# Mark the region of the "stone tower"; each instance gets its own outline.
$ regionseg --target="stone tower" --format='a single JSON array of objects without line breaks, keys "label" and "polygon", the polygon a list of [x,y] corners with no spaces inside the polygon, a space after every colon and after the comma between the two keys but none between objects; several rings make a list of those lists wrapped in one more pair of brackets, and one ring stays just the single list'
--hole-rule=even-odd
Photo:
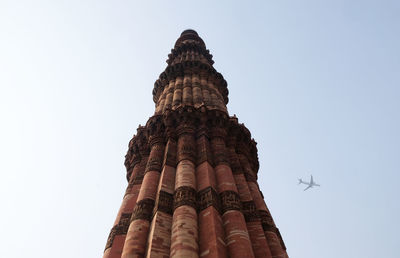
[{"label": "stone tower", "polygon": [[229,116],[226,105],[228,101],[228,93],[227,84],[222,75],[214,69],[212,57],[202,40],[194,30],[185,30],[178,39],[167,60],[168,65],[154,85],[153,98],[155,104],[155,113],[147,122],[145,126],[139,126],[137,133],[129,143],[129,148],[125,162],[128,184],[119,212],[109,235],[104,254],[104,258],[159,257],[233,257],[237,258],[254,257],[287,257],[285,245],[279,232],[265,203],[257,182],[257,174],[259,166],[256,144],[247,128],[234,116]]}]

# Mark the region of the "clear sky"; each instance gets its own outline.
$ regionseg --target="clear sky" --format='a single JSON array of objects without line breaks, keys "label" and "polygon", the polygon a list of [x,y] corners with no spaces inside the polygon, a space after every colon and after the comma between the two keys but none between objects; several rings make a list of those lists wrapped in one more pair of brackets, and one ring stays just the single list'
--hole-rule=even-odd
[{"label": "clear sky", "polygon": [[[123,163],[128,143],[139,124],[144,124],[154,111],[151,92],[154,82],[165,68],[167,56],[182,31],[188,28],[196,29],[214,56],[215,67],[227,79],[230,99],[227,109],[249,128],[258,144],[260,163],[259,182],[267,203],[287,245],[289,256],[296,258],[378,257],[393,258],[400,257],[399,245],[400,219],[399,183],[400,151],[400,1],[341,0],[327,1],[105,1],[14,1],[1,0],[0,8],[0,257],[58,257],[101,257],[104,247],[127,185]],[[297,185],[297,178],[309,179],[310,173],[322,187],[303,192],[304,186]]]}]

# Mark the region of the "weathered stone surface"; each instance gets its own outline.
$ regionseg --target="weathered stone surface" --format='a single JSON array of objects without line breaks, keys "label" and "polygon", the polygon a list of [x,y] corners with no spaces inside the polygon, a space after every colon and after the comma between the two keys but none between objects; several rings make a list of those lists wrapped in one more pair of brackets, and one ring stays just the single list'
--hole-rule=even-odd
[{"label": "weathered stone surface", "polygon": [[198,226],[197,213],[195,209],[190,206],[184,205],[179,207],[174,211],[173,218],[172,230],[171,239],[171,246],[170,257],[198,257]]},{"label": "weathered stone surface", "polygon": [[160,172],[161,171],[164,155],[164,145],[160,143],[154,145],[153,146],[150,153],[146,168],[146,172],[151,171],[156,171]]},{"label": "weathered stone surface", "polygon": [[197,154],[195,140],[193,133],[185,133],[179,136],[178,145],[178,152],[177,154],[178,162],[184,160],[188,160],[194,163],[196,162],[196,156]]},{"label": "weathered stone surface", "polygon": [[236,210],[229,210],[223,214],[224,227],[226,236],[226,242],[229,252],[230,257],[235,258],[254,257],[254,252],[253,254],[252,246],[243,215],[240,211]]},{"label": "weathered stone surface", "polygon": [[112,244],[112,247],[105,250],[103,258],[120,258],[122,254],[123,247],[125,243],[126,235],[115,235],[115,237]]},{"label": "weathered stone surface", "polygon": [[113,244],[115,237],[119,235],[126,235],[130,223],[131,215],[133,214],[129,213],[123,213],[121,216],[119,221],[117,225],[116,225],[112,228],[107,241],[106,248],[104,249],[106,249],[110,248]]},{"label": "weathered stone surface", "polygon": [[160,210],[155,213],[151,226],[149,235],[149,239],[146,257],[151,258],[158,258],[169,257],[170,252],[171,238],[172,216],[163,212]]},{"label": "weathered stone surface", "polygon": [[185,186],[190,187],[194,189],[196,189],[196,183],[195,168],[194,163],[188,160],[182,160],[178,165],[176,171],[176,175],[175,188],[180,188],[178,187]]},{"label": "weathered stone surface", "polygon": [[199,256],[202,257],[212,258],[217,257],[219,258],[228,257],[228,253],[226,247],[225,236],[222,219],[219,212],[212,205],[200,210],[199,217]]},{"label": "weathered stone surface", "polygon": [[252,201],[253,199],[247,182],[243,174],[235,174],[234,177],[239,195],[242,202],[248,201]]},{"label": "weathered stone surface", "polygon": [[231,170],[229,166],[225,165],[219,165],[215,167],[215,173],[217,180],[217,189],[219,193],[223,192],[224,191],[232,191],[237,192],[237,189],[235,181]]},{"label": "weathered stone surface", "polygon": [[146,246],[149,229],[149,220],[137,219],[130,223],[122,253],[121,257],[123,258],[140,257],[144,257],[146,250]]},{"label": "weathered stone surface", "polygon": [[155,200],[156,198],[157,191],[160,175],[160,173],[156,171],[150,171],[145,174],[142,185],[141,186],[138,198],[138,201],[140,201],[147,198]]},{"label": "weathered stone surface", "polygon": [[247,227],[251,241],[255,257],[257,258],[261,258],[265,257],[267,258],[271,258],[272,256],[270,249],[268,245],[267,240],[260,222],[259,220],[255,221],[247,222]]},{"label": "weathered stone surface", "polygon": [[217,185],[216,181],[214,168],[207,162],[202,163],[196,167],[196,172],[197,190],[200,191],[207,187],[211,186],[212,188],[217,189]]}]

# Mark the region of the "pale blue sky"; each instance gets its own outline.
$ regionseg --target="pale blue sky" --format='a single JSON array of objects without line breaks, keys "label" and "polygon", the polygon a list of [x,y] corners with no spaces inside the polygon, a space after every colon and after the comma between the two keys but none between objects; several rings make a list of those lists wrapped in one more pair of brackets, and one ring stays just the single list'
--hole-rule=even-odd
[{"label": "pale blue sky", "polygon": [[[0,1],[0,204],[0,257],[86,257],[101,257],[107,237],[120,205],[126,186],[124,159],[128,143],[139,124],[144,124],[154,111],[151,92],[155,81],[166,66],[165,60],[183,29],[192,28],[198,32],[214,56],[215,68],[225,76],[230,93],[229,112],[236,115],[249,128],[258,144],[260,163],[259,182],[267,203],[287,245],[289,256],[295,258],[378,257],[399,258],[400,204],[399,176],[400,130],[399,108],[400,88],[400,5],[398,1],[188,1],[132,1],[4,1]],[[309,179],[311,172],[322,187],[303,192],[304,186],[297,186],[297,178]]]}]

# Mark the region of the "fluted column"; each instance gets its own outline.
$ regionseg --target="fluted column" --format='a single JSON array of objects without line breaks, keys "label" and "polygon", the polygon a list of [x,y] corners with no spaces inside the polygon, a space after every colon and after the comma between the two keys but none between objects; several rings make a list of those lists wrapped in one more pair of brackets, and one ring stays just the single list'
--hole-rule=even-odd
[{"label": "fluted column", "polygon": [[173,204],[173,197],[175,185],[176,148],[177,143],[173,136],[169,133],[168,141],[165,150],[163,165],[155,203],[154,214],[150,229],[149,240],[146,257],[151,258],[162,258],[169,257],[170,252]]},{"label": "fluted column", "polygon": [[[164,90],[161,95],[156,105],[155,114],[159,114],[162,113],[163,108],[165,104],[167,95],[167,91],[165,90]],[[165,86],[167,87],[165,88],[168,88],[169,84]]]},{"label": "fluted column", "polygon": [[196,108],[200,107],[203,103],[203,99],[201,90],[200,81],[200,77],[199,73],[193,73],[192,77],[193,93],[193,103],[195,108]]},{"label": "fluted column", "polygon": [[196,151],[194,129],[188,120],[184,121],[181,121],[181,126],[178,127],[178,147],[177,152],[178,164],[176,170],[176,174],[174,200],[174,207],[172,228],[170,257],[198,257],[198,227],[196,207],[196,186],[195,169]]},{"label": "fluted column", "polygon": [[147,163],[146,170],[140,190],[136,205],[131,218],[132,221],[129,227],[126,238],[121,258],[144,257],[147,241],[150,223],[154,206],[160,174],[164,151],[164,138],[160,135],[150,135],[150,141],[151,149],[148,162]]},{"label": "fluted column", "polygon": [[225,234],[222,219],[220,214],[221,210],[221,206],[217,190],[217,183],[213,166],[212,155],[210,148],[208,136],[206,127],[204,125],[197,130],[197,149],[198,153],[196,173],[198,195],[199,237],[199,253],[202,258],[211,258],[218,257],[223,258],[228,256],[225,241]]},{"label": "fluted column", "polygon": [[184,106],[188,105],[192,106],[193,104],[192,84],[192,77],[190,69],[189,71],[185,72],[184,76],[183,85],[183,89],[182,102]]},{"label": "fluted column", "polygon": [[246,221],[246,225],[248,230],[252,245],[255,257],[258,258],[271,258],[272,256],[262,227],[260,218],[258,216],[255,203],[254,203],[250,190],[248,186],[241,166],[240,161],[235,151],[235,147],[236,139],[233,135],[228,140],[228,146],[229,158],[232,170],[236,184],[242,204],[242,210]]},{"label": "fluted column", "polygon": [[163,114],[166,110],[170,109],[169,110],[173,107],[172,106],[173,98],[175,86],[175,81],[174,79],[170,79],[168,87],[165,91],[166,91],[166,98],[165,103],[162,109]]},{"label": "fluted column", "polygon": [[[136,202],[148,159],[148,151],[147,144],[141,144],[136,150],[136,152],[129,166],[133,166],[132,172],[128,172],[129,176],[128,186],[125,192],[124,198],[109,236],[107,242],[104,254],[103,255],[104,258],[112,258],[121,257],[122,252],[132,213],[135,206]],[[138,128],[139,137],[138,141],[142,142],[146,141],[142,128]]]},{"label": "fluted column", "polygon": [[207,87],[210,95],[210,108],[213,109],[218,109],[218,98],[215,92],[216,91],[217,91],[214,84],[214,79],[216,79],[212,76],[211,75],[208,79],[207,83]]},{"label": "fluted column", "polygon": [[[254,173],[251,169],[249,162],[245,154],[239,154],[239,158],[242,166],[245,172],[247,181],[250,191],[255,203],[262,225],[272,257],[275,258],[282,258],[287,257],[286,251],[282,245],[283,241],[280,240],[278,230],[276,227],[271,215],[262,197],[256,179],[255,181]],[[241,146],[243,147],[238,149],[242,149],[245,147]]]},{"label": "fluted column", "polygon": [[205,106],[209,106],[211,102],[210,91],[209,93],[207,78],[208,80],[208,75],[204,72],[202,71],[200,74],[200,85],[202,93],[203,101],[203,102]]},{"label": "fluted column", "polygon": [[181,106],[182,102],[182,96],[183,80],[181,76],[178,76],[175,81],[174,93],[173,96],[172,109],[174,110]]},{"label": "fluted column", "polygon": [[116,258],[121,256],[122,250],[125,240],[126,234],[128,229],[130,218],[132,214],[133,208],[136,202],[135,190],[135,186],[133,184],[136,176],[141,168],[139,159],[138,162],[134,166],[122,203],[117,215],[116,219],[109,235],[104,253],[102,258]]},{"label": "fluted column", "polygon": [[244,217],[241,211],[241,204],[240,199],[234,178],[230,167],[229,166],[224,138],[226,137],[226,133],[225,129],[214,126],[212,132],[211,147],[213,151],[213,155],[215,164],[215,170],[217,181],[217,187],[219,195],[221,199],[222,218],[224,223],[224,227],[226,239],[226,244],[228,248],[230,257],[235,258],[254,257],[254,255],[251,244]]}]

